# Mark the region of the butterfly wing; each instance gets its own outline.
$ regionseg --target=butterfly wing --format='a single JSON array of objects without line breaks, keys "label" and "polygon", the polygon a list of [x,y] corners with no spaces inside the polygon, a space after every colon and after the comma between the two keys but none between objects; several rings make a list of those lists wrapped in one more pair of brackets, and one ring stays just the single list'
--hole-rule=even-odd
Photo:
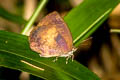
[{"label": "butterfly wing", "polygon": [[72,37],[70,32],[67,26],[63,20],[57,12],[53,12],[49,14],[44,18],[43,18],[37,26],[37,27],[34,28],[31,33],[30,36],[29,40],[31,49],[39,53],[41,53],[41,56],[48,57],[59,56],[64,55],[71,51],[73,46],[72,41]]}]

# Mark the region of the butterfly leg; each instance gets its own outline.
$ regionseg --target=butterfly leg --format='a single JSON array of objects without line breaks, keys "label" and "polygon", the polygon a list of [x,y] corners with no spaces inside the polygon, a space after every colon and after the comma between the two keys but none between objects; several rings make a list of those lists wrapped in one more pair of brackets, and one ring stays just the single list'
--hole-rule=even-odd
[{"label": "butterfly leg", "polygon": [[74,59],[74,55],[71,55],[72,61],[72,63]]},{"label": "butterfly leg", "polygon": [[66,59],[66,64],[68,64],[68,61],[71,56],[67,56]]},{"label": "butterfly leg", "polygon": [[52,61],[55,62],[58,60],[58,56],[56,56],[56,58]]}]

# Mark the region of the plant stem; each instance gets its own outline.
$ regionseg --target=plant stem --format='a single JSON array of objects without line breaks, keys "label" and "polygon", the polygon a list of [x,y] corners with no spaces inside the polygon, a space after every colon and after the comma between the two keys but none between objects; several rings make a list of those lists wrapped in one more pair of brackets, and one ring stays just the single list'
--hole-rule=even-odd
[{"label": "plant stem", "polygon": [[110,32],[113,33],[120,33],[120,29],[111,29]]},{"label": "plant stem", "polygon": [[43,8],[47,2],[49,0],[44,0],[40,1],[40,2],[37,8],[34,12],[33,14],[25,25],[24,29],[22,30],[21,34],[26,35],[26,34],[29,30],[38,16],[40,12]]}]

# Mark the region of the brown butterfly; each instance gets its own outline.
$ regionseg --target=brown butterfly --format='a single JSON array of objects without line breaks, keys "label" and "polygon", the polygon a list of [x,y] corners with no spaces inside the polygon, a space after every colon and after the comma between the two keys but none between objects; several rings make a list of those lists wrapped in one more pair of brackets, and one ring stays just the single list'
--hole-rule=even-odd
[{"label": "brown butterfly", "polygon": [[72,56],[73,56],[73,52],[76,50],[73,45],[73,42],[71,33],[69,29],[64,21],[56,11],[53,12],[49,14],[41,20],[39,24],[31,31],[29,39],[30,47],[33,51],[40,53],[40,56],[43,57],[68,57],[68,58]]}]

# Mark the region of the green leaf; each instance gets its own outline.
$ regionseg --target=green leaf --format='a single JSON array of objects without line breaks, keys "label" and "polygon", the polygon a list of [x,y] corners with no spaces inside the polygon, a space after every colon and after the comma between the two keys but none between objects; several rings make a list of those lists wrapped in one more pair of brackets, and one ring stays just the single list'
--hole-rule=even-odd
[{"label": "green leaf", "polygon": [[12,21],[19,24],[25,24],[26,22],[26,20],[25,20],[20,16],[10,13],[4,9],[5,8],[0,7],[0,17],[4,18],[10,21]]},{"label": "green leaf", "polygon": [[73,39],[74,41],[73,42],[75,46],[79,46],[81,42],[91,35],[101,24],[105,21],[109,14],[119,2],[120,0],[110,0],[112,1],[106,0],[84,0],[82,4],[79,5],[75,8],[69,12],[67,16],[66,15],[64,19],[65,21],[68,25],[72,33]]},{"label": "green leaf", "polygon": [[0,31],[0,65],[3,66],[10,68],[17,69],[23,71],[28,72],[39,77],[41,77],[45,79],[54,80],[52,79],[59,80],[74,80],[72,79],[79,80],[99,80],[99,79],[96,75],[91,72],[86,68],[80,64],[78,62],[69,60],[69,62],[70,63],[66,64],[66,59],[64,58],[59,58],[57,62],[53,62],[53,59],[55,58],[46,58],[40,57],[38,53],[31,51],[30,47],[29,49],[28,37],[27,37],[23,35],[13,33],[2,31]]}]

